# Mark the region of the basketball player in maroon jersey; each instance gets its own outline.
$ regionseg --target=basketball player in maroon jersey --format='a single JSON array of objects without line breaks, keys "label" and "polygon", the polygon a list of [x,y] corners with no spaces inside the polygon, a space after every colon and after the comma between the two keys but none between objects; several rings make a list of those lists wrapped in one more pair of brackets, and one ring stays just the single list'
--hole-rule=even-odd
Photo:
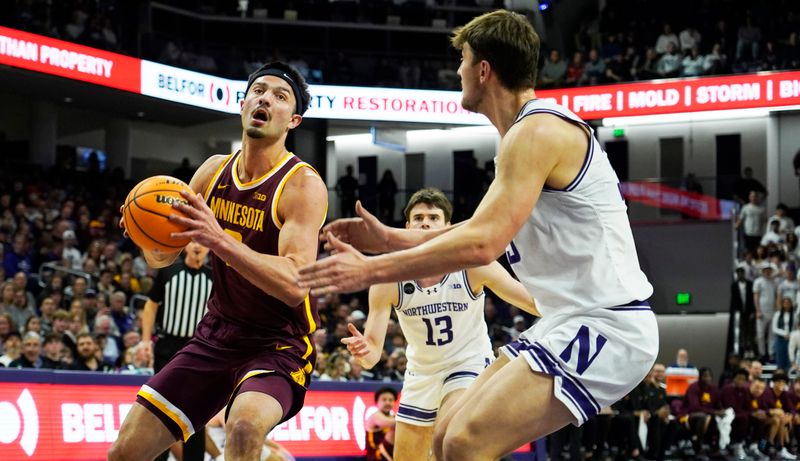
[{"label": "basketball player in maroon jersey", "polygon": [[[316,354],[310,335],[320,322],[316,311],[309,305],[308,290],[296,287],[298,268],[316,260],[317,236],[327,211],[327,188],[315,170],[284,148],[288,131],[299,126],[310,98],[303,77],[290,65],[277,62],[264,65],[250,76],[241,109],[243,138],[242,151],[226,156],[213,156],[200,166],[189,184],[195,194],[184,194],[188,204],[175,205],[186,217],[169,217],[188,228],[175,238],[189,238],[212,250],[213,285],[206,315],[198,326],[194,338],[158,373],[139,390],[135,404],[128,414],[108,455],[111,460],[151,460],[177,440],[184,440],[222,409],[226,408],[226,444],[224,458],[228,461],[260,459],[263,442],[270,429],[298,413],[303,402]],[[146,261],[154,268],[169,266],[179,253],[145,252]]]}]

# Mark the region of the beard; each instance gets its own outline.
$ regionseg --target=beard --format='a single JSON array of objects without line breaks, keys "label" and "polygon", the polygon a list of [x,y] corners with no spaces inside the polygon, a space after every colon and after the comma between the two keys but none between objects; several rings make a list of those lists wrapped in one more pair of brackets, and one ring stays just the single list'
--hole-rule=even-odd
[{"label": "beard", "polygon": [[480,102],[481,101],[473,96],[472,98],[467,98],[466,94],[462,92],[462,99],[461,104],[463,108],[467,110],[472,112],[476,112]]},{"label": "beard", "polygon": [[248,137],[258,139],[262,139],[268,136],[257,128],[253,127],[248,127],[245,132]]}]

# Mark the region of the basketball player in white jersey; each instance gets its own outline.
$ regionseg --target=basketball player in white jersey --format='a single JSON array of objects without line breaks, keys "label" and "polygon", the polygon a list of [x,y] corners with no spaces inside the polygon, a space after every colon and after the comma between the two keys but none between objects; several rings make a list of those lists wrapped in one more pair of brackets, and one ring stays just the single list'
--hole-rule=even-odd
[{"label": "basketball player in white jersey", "polygon": [[[503,350],[504,354],[479,376],[441,421],[434,434],[434,448],[438,460],[495,460],[525,443],[546,435],[570,423],[579,425],[632,390],[646,376],[658,352],[657,320],[646,302],[653,289],[641,271],[618,180],[591,128],[568,109],[537,98],[534,89],[540,39],[524,16],[499,9],[476,18],[454,32],[452,42],[463,54],[459,71],[463,88],[462,105],[467,109],[485,114],[502,136],[496,160],[496,177],[472,217],[461,225],[435,231],[423,232],[385,228],[357,207],[361,217],[329,224],[326,238],[336,254],[300,269],[299,284],[317,294],[358,290],[377,283],[424,278],[490,263],[506,250],[516,274],[534,298],[542,319]],[[366,258],[346,241],[365,252],[395,252]]]},{"label": "basketball player in white jersey", "polygon": [[[488,265],[448,274],[408,281],[374,285],[369,289],[369,311],[363,336],[352,323],[347,326],[353,336],[341,339],[351,353],[364,368],[371,369],[380,359],[391,311],[395,311],[408,344],[406,352],[408,362],[396,423],[394,442],[394,461],[413,461],[428,460],[437,414],[445,414],[461,394],[495,358],[484,319],[484,286],[508,302],[536,315],[534,302],[522,284],[516,280],[496,261]],[[404,211],[407,229],[436,230],[450,225],[452,206],[444,194],[437,189],[427,188],[418,191],[411,197]]]}]

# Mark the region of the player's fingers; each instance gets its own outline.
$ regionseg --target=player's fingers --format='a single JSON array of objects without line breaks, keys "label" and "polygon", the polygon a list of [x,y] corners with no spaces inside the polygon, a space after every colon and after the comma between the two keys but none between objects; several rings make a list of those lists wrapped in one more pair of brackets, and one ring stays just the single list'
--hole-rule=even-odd
[{"label": "player's fingers", "polygon": [[365,220],[373,223],[378,221],[376,217],[364,208],[359,199],[356,203],[356,212],[358,216]]},{"label": "player's fingers", "polygon": [[333,293],[338,293],[341,291],[339,287],[335,285],[325,285],[327,286],[322,286],[318,288],[311,289],[310,292],[313,296],[322,296]]},{"label": "player's fingers", "polygon": [[353,336],[358,337],[362,337],[363,335],[353,323],[348,323],[347,326],[348,330]]},{"label": "player's fingers", "polygon": [[[336,263],[336,256],[332,257],[324,258],[304,266],[299,269],[299,281],[304,282],[308,281],[317,277],[321,274],[326,272],[330,267]],[[310,286],[306,284],[300,286]]]},{"label": "player's fingers", "polygon": [[341,252],[345,251],[353,247],[337,238],[334,234],[329,232],[328,235],[328,240],[332,247],[332,251]]}]

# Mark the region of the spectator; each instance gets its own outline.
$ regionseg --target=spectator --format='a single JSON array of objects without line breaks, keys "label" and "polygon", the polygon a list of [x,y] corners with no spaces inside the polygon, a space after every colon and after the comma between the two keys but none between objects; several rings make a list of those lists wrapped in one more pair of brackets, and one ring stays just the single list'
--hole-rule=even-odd
[{"label": "spectator", "polygon": [[624,56],[619,52],[618,54],[614,55],[607,65],[605,77],[611,83],[617,83],[631,80],[630,65],[624,60]]},{"label": "spectator", "polygon": [[793,266],[791,266],[784,271],[784,279],[779,282],[777,288],[777,293],[776,295],[778,300],[782,300],[784,298],[788,298],[795,301],[800,290],[800,285],[795,275],[795,271]]},{"label": "spectator", "polygon": [[77,352],[76,341],[75,335],[70,331],[71,317],[70,313],[62,309],[57,309],[53,315],[53,332],[61,336],[63,342],[70,352],[71,356],[75,357]]},{"label": "spectator", "polygon": [[689,26],[682,30],[679,35],[680,49],[682,53],[686,53],[695,48],[700,48],[701,40],[701,35],[693,26],[689,25]]},{"label": "spectator", "polygon": [[25,299],[25,303],[26,307],[35,308],[36,304],[36,301],[33,295],[28,288],[28,277],[25,273],[20,271],[15,274],[12,280],[15,290],[15,291],[24,293]]},{"label": "spectator", "polygon": [[350,217],[355,216],[355,204],[357,199],[358,185],[358,181],[353,175],[353,165],[346,165],[346,174],[338,179],[336,186],[336,191],[340,201],[341,216],[346,217]]},{"label": "spectator", "polygon": [[660,78],[658,67],[659,59],[658,55],[652,47],[648,47],[645,52],[644,59],[639,62],[638,59],[632,68],[632,73],[635,80],[650,80]]},{"label": "spectator", "polygon": [[696,368],[689,362],[689,354],[687,350],[683,348],[677,350],[676,359],[674,363],[670,365],[670,368]]},{"label": "spectator", "polygon": [[27,299],[22,291],[14,291],[14,298],[11,305],[6,305],[4,311],[0,307],[0,312],[5,312],[10,316],[14,325],[19,328],[21,333],[27,321],[30,317],[35,316],[34,310],[26,305]]},{"label": "spectator", "polygon": [[576,86],[580,80],[584,72],[584,62],[583,55],[580,51],[576,51],[573,55],[573,57],[567,68],[565,76],[565,86]]},{"label": "spectator", "polygon": [[20,357],[13,361],[7,366],[10,368],[42,368],[43,362],[41,355],[41,345],[42,339],[40,335],[33,332],[31,332],[24,335],[22,342],[22,352]]},{"label": "spectator", "polygon": [[116,363],[120,358],[123,350],[121,338],[119,336],[119,332],[112,318],[107,315],[98,315],[95,320],[94,333],[104,361],[110,364]]},{"label": "spectator", "polygon": [[589,53],[589,60],[584,67],[584,72],[579,84],[582,85],[596,85],[604,81],[606,66],[605,62],[600,58],[597,50],[593,48]]},{"label": "spectator", "polygon": [[739,27],[737,35],[736,50],[736,60],[741,61],[746,50],[748,54],[745,56],[753,61],[757,60],[759,55],[759,49],[761,37],[761,30],[753,24],[752,17],[748,15],[745,21],[745,24]]},{"label": "spectator", "polygon": [[723,53],[721,45],[719,43],[715,43],[712,48],[711,52],[705,55],[703,59],[703,70],[705,74],[710,75],[723,73],[727,63],[727,56]]},{"label": "spectator", "polygon": [[693,47],[690,51],[683,59],[681,63],[681,76],[686,77],[693,77],[702,75],[704,72],[705,57],[701,56],[697,47]]},{"label": "spectator", "polygon": [[648,428],[647,444],[648,450],[646,458],[650,459],[663,460],[665,454],[667,429],[671,415],[666,392],[657,379],[657,375],[661,372],[656,370],[657,365],[663,370],[663,364],[655,364],[653,368],[643,382],[638,387],[639,406],[645,414],[645,418]]},{"label": "spectator", "polygon": [[77,240],[75,232],[72,230],[65,230],[62,235],[63,248],[62,252],[61,259],[68,268],[78,271],[81,271],[83,267],[83,262],[81,253],[76,247]]},{"label": "spectator", "polygon": [[764,232],[764,223],[766,216],[765,209],[759,203],[759,194],[754,190],[749,192],[749,202],[743,206],[739,213],[739,216],[736,222],[736,227],[742,229],[744,237],[745,245],[748,250],[755,251],[761,242]]},{"label": "spectator", "polygon": [[750,201],[750,192],[754,191],[758,193],[758,202],[760,203],[762,197],[766,195],[766,190],[762,183],[753,177],[753,171],[751,167],[745,167],[743,171],[743,176],[737,179],[734,185],[734,200],[742,204],[745,204]]},{"label": "spectator", "polygon": [[98,359],[97,355],[99,350],[98,344],[94,336],[88,333],[80,333],[76,339],[78,352],[69,368],[70,370],[83,371],[108,371],[111,367],[106,363]]},{"label": "spectator", "polygon": [[784,234],[780,232],[780,220],[771,220],[767,231],[762,237],[760,241],[761,246],[769,247],[771,245],[776,245],[781,246],[784,242]]},{"label": "spectator", "polygon": [[669,51],[669,45],[672,44],[672,51],[674,54],[675,50],[680,50],[680,42],[677,36],[673,33],[670,24],[664,24],[662,33],[657,39],[654,50],[657,54],[661,55]]},{"label": "spectator", "polygon": [[782,234],[790,233],[795,231],[795,226],[794,222],[792,218],[788,216],[788,207],[783,203],[779,203],[776,207],[775,213],[770,217],[768,221],[771,222],[777,220],[780,222],[779,233]]},{"label": "spectator", "polygon": [[567,63],[562,59],[558,50],[554,48],[550,52],[548,59],[545,62],[539,74],[539,82],[538,87],[543,88],[561,87],[563,85],[567,70]]},{"label": "spectator", "polygon": [[792,31],[789,35],[787,40],[783,46],[783,53],[782,69],[796,69],[800,68],[800,40],[798,40],[798,32]]},{"label": "spectator", "polygon": [[681,67],[682,57],[677,51],[677,47],[671,43],[667,43],[666,50],[659,59],[657,65],[657,71],[660,76],[666,78],[678,77]]},{"label": "spectator", "polygon": [[788,297],[781,298],[781,310],[775,313],[772,319],[771,326],[774,339],[774,354],[777,366],[781,369],[786,370],[790,369],[791,364],[789,358],[789,341],[791,329],[794,324],[794,308],[793,299]]},{"label": "spectator", "polygon": [[391,170],[386,169],[378,185],[378,191],[379,219],[386,224],[392,224],[395,218],[395,205],[396,195],[398,191],[398,187]]},{"label": "spectator", "polygon": [[26,275],[31,273],[34,269],[32,253],[30,249],[30,242],[27,236],[21,233],[16,233],[13,237],[11,248],[5,251],[3,262],[4,269],[6,274],[15,274],[20,271],[24,272]]},{"label": "spectator", "polygon": [[773,40],[766,41],[764,53],[759,70],[762,71],[771,71],[780,70],[782,61],[780,54]]},{"label": "spectator", "polygon": [[755,350],[756,340],[756,319],[753,292],[753,283],[745,278],[745,269],[741,268],[737,268],[735,272],[735,279],[731,285],[730,294],[730,311],[727,352],[739,354],[747,350]]},{"label": "spectator", "polygon": [[744,444],[749,434],[750,420],[750,397],[747,371],[743,369],[738,369],[735,372],[732,382],[723,387],[720,392],[720,404],[722,408],[731,408],[734,412],[734,419],[732,423],[731,434],[731,452],[738,459],[745,459],[747,456],[744,450]]},{"label": "spectator", "polygon": [[123,334],[130,330],[133,326],[133,319],[132,314],[128,313],[126,302],[127,298],[124,292],[120,291],[116,291],[110,298],[110,314],[116,326],[116,330],[118,330],[119,334]]},{"label": "spectator", "polygon": [[12,331],[3,337],[3,354],[0,358],[0,365],[7,367],[21,356],[22,348],[22,336],[16,331]]},{"label": "spectator", "polygon": [[772,335],[771,320],[775,311],[777,290],[777,282],[773,279],[774,267],[767,263],[762,269],[762,275],[754,281],[753,288],[754,303],[756,311],[756,333],[759,353],[764,357],[768,357],[774,346],[772,344]]},{"label": "spectator", "polygon": [[60,336],[51,332],[45,338],[43,347],[42,362],[42,368],[51,369],[62,369],[67,367],[63,360],[65,352],[65,346]]},{"label": "spectator", "polygon": [[29,317],[22,332],[23,334],[32,331],[37,333],[43,336],[42,327],[41,321],[39,317],[34,315]]},{"label": "spectator", "polygon": [[722,414],[717,387],[713,383],[713,375],[710,369],[701,367],[699,381],[692,383],[686,391],[684,411],[688,417],[688,426],[693,435],[692,439],[696,453],[702,453],[702,441],[715,435],[716,426],[714,417]]}]

